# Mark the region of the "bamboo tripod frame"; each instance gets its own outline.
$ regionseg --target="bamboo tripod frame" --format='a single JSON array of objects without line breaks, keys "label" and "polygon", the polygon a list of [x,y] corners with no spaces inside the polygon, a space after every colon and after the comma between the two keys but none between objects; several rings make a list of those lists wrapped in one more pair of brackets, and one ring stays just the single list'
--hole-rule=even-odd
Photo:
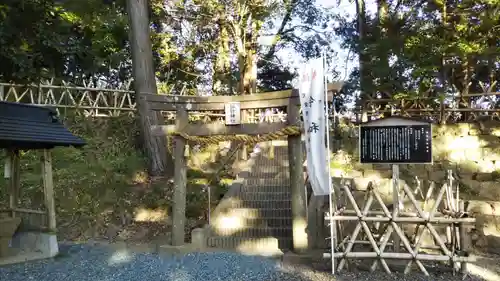
[{"label": "bamboo tripod frame", "polygon": [[[465,229],[466,225],[475,223],[475,218],[467,218],[463,209],[463,200],[460,204],[458,187],[456,191],[456,197],[452,196],[453,179],[450,171],[448,175],[448,181],[441,186],[429,211],[424,211],[432,196],[435,184],[431,184],[421,207],[415,196],[418,190],[422,194],[419,184],[414,192],[407,185],[403,185],[398,193],[392,206],[394,208],[400,205],[401,197],[407,197],[414,212],[390,210],[372,183],[368,186],[364,202],[361,208],[356,201],[352,189],[346,184],[342,184],[336,191],[336,201],[340,201],[341,196],[347,200],[343,206],[336,202],[338,207],[332,217],[327,216],[326,220],[334,222],[339,236],[333,241],[342,241],[334,246],[336,250],[332,259],[339,260],[336,272],[342,271],[346,266],[348,260],[359,259],[374,259],[369,269],[374,272],[380,264],[384,271],[390,274],[392,272],[386,260],[393,259],[408,260],[404,270],[405,274],[409,273],[415,264],[424,275],[429,276],[428,272],[422,261],[449,262],[454,272],[460,271],[466,275],[466,264],[474,260],[467,253],[466,233]],[[435,244],[432,248],[440,253],[426,253],[422,251],[422,243],[426,229],[431,236]],[[351,234],[343,236],[343,224],[350,221],[357,223]],[[407,237],[401,224],[409,224],[416,225],[415,231],[412,238]],[[362,244],[371,246],[372,252],[358,252],[353,249],[355,244]],[[439,226],[447,225],[447,244],[435,228]],[[368,223],[374,223],[382,225],[379,238],[369,226]],[[381,210],[371,210],[374,203],[378,203]],[[389,252],[385,247],[392,245],[393,251]],[[359,239],[361,231],[365,235],[364,239]],[[323,257],[332,258],[331,254],[327,253]],[[347,210],[348,204],[353,209]],[[390,244],[391,236],[393,240]]]}]

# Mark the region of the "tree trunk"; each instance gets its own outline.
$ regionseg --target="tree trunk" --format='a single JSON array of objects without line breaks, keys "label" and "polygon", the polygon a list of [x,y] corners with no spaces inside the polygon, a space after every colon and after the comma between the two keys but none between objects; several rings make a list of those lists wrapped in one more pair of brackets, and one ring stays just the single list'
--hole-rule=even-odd
[{"label": "tree trunk", "polygon": [[389,61],[390,51],[390,47],[388,35],[389,23],[388,25],[389,15],[389,6],[386,0],[377,0],[377,11],[379,23],[378,24],[378,40],[383,44],[377,44],[383,48],[378,50],[379,61],[381,69],[380,73],[379,73],[381,81],[380,89],[385,98],[391,98],[390,71]]},{"label": "tree trunk", "polygon": [[[377,76],[379,79],[378,91],[380,92],[383,99],[388,99],[392,98],[392,90],[391,71],[389,63],[390,51],[391,46],[390,45],[388,35],[389,5],[387,0],[377,0],[377,15],[378,19],[377,38],[378,43],[377,48],[378,64],[376,68]],[[381,110],[385,110],[389,111],[384,114],[385,117],[392,115],[392,105],[389,103],[380,104]]]},{"label": "tree trunk", "polygon": [[262,24],[259,19],[253,17],[251,14],[248,19],[245,21],[247,25],[243,26],[238,23],[233,23],[232,28],[232,33],[238,57],[238,68],[240,76],[239,87],[239,94],[242,95],[252,94],[256,92],[257,84],[257,48],[258,46],[257,41],[259,32],[262,26]]},{"label": "tree trunk", "polygon": [[358,41],[359,41],[358,46],[359,63],[360,81],[360,100],[363,111],[363,117],[365,114],[367,109],[364,104],[369,98],[370,93],[373,89],[373,82],[370,77],[371,72],[369,68],[369,63],[370,59],[367,53],[366,43],[367,25],[366,19],[365,0],[356,0],[357,23],[357,27],[359,36]]},{"label": "tree trunk", "polygon": [[229,77],[231,65],[230,64],[230,58],[229,37],[226,26],[223,22],[219,22],[220,36],[218,43],[217,41],[218,46],[216,59],[214,59],[213,80],[212,90],[215,95],[224,94],[228,92],[232,92],[231,86],[228,91],[225,88],[232,83],[230,83],[232,77]]},{"label": "tree trunk", "polygon": [[247,72],[247,58],[248,54],[246,53],[247,49],[245,45],[245,29],[241,28],[239,24],[233,22],[232,29],[232,33],[235,44],[237,54],[238,68],[239,74],[238,91],[237,95],[242,95],[246,94],[246,91],[248,83],[246,74]]},{"label": "tree trunk", "polygon": [[256,93],[257,87],[257,49],[258,45],[257,40],[259,31],[262,25],[257,19],[251,18],[251,27],[249,31],[245,32],[241,32],[239,37],[236,37],[235,40],[240,40],[236,42],[242,42],[236,44],[239,53],[238,60],[239,64],[240,80],[240,94],[243,95],[252,94]]},{"label": "tree trunk", "polygon": [[156,137],[151,134],[150,125],[163,124],[163,118],[160,112],[155,112],[149,109],[147,103],[144,101],[143,94],[157,94],[157,89],[153,63],[152,46],[150,37],[148,0],[127,0],[127,4],[129,19],[131,52],[132,54],[135,95],[140,123],[140,127],[144,149],[149,161],[149,171],[152,176],[172,176],[172,160],[171,155],[167,155],[168,152],[165,138]]},{"label": "tree trunk", "polygon": [[247,66],[249,70],[249,94],[253,94],[257,93],[257,82],[258,68],[257,64],[258,60],[258,35],[260,31],[262,25],[258,19],[254,19],[252,23],[252,29],[250,35],[249,50],[247,53],[249,57],[249,62],[248,60],[249,65]]}]

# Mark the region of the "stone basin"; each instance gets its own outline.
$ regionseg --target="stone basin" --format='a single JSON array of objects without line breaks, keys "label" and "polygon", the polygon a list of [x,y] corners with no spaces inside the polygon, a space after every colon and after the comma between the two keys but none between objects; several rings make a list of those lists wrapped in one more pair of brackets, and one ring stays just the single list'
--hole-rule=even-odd
[{"label": "stone basin", "polygon": [[15,233],[21,222],[21,218],[1,218],[0,221],[0,257],[4,257],[8,255],[9,247],[9,243]]}]

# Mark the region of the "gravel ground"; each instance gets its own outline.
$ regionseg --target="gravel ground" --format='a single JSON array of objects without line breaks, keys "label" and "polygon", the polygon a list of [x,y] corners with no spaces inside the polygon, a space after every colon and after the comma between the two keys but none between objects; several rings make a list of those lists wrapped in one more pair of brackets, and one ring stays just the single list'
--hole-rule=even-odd
[{"label": "gravel ground", "polygon": [[[372,281],[407,280],[415,281],[422,280],[463,280],[462,277],[442,274],[430,278],[418,275],[403,276],[399,275],[388,276],[380,272],[371,273],[363,272],[348,272],[334,278],[327,272],[304,266],[285,264],[275,260],[224,252],[204,253],[193,253],[182,256],[171,256],[148,253],[138,253],[132,254],[122,251],[117,251],[105,246],[75,245],[66,246],[62,245],[60,255],[53,259],[0,267],[0,280],[17,281],[115,281],[161,281],[165,280],[180,281],[209,281],[213,280],[230,281],[276,281],[280,280],[319,281],[333,280],[337,281],[368,280]],[[469,279],[467,280],[482,280],[482,279]]]}]

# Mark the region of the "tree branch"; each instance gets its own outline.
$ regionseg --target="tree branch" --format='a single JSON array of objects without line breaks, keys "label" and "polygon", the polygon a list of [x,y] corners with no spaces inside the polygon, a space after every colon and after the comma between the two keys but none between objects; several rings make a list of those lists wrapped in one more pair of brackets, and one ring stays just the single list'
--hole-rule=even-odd
[{"label": "tree branch", "polygon": [[314,31],[314,32],[319,34],[324,33],[322,34],[326,33],[322,31],[319,31],[310,26],[304,25],[298,25],[293,27],[292,27],[284,31],[283,30],[283,35],[284,34],[288,33],[293,32],[297,29],[306,29],[308,31]]},{"label": "tree branch", "polygon": [[291,23],[293,12],[298,2],[298,0],[290,0],[290,1],[287,6],[286,13],[277,32],[274,37],[273,40],[272,44],[268,52],[264,57],[265,60],[270,60],[275,54],[277,50],[277,46],[281,36],[285,30],[285,28],[290,21]]}]

